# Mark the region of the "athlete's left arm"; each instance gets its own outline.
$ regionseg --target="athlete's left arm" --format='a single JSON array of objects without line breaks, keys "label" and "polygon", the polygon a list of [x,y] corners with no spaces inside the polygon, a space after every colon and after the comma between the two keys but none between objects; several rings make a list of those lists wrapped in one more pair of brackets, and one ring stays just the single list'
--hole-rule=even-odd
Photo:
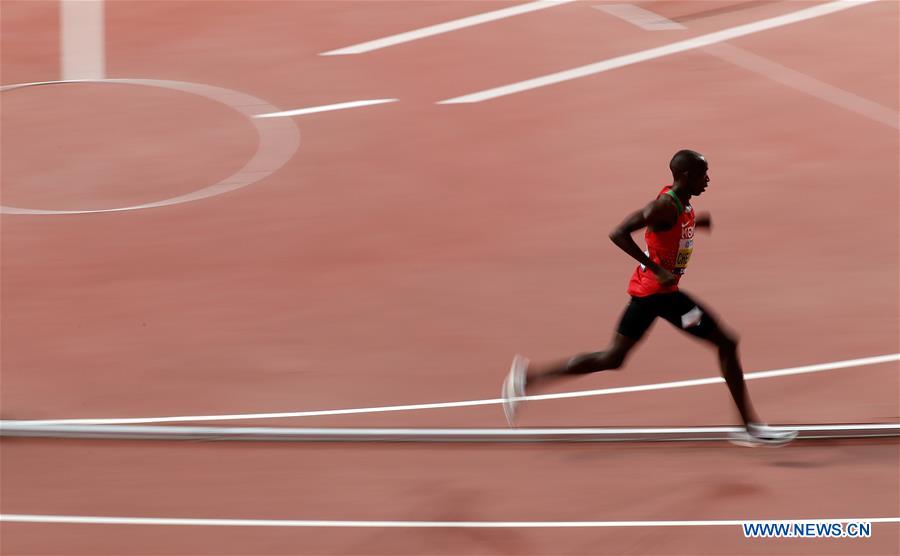
[{"label": "athlete's left arm", "polygon": [[695,227],[705,229],[709,232],[711,232],[712,226],[711,215],[708,211],[698,212],[695,218]]}]

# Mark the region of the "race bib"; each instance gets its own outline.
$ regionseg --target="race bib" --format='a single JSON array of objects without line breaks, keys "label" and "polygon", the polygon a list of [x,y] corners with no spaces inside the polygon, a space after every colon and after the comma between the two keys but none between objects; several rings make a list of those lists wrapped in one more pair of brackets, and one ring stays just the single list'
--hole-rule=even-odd
[{"label": "race bib", "polygon": [[693,249],[693,238],[683,239],[679,242],[679,248],[676,256],[675,267],[676,272],[683,273],[689,262]]}]

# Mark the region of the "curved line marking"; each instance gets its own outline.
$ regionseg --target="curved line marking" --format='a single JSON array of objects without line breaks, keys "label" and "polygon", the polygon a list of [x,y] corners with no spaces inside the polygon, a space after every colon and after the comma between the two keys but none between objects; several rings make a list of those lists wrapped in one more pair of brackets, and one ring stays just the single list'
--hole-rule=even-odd
[{"label": "curved line marking", "polygon": [[[500,398],[406,405],[291,412],[220,415],[205,415],[162,417],[122,418],[91,418],[44,420],[6,420],[5,423],[42,425],[59,424],[135,424],[177,422],[223,421],[259,419],[291,418],[372,413],[399,411],[464,407],[499,404],[504,401]],[[523,400],[544,400],[594,396],[678,388],[723,383],[724,379],[720,377],[707,378],[592,390],[567,392],[523,397]],[[761,379],[872,365],[896,361],[900,361],[900,353],[797,367],[749,373],[745,375],[745,380]]]},{"label": "curved line marking", "polygon": [[259,144],[254,155],[239,171],[217,183],[189,193],[159,201],[124,207],[104,209],[66,210],[33,209],[5,206],[0,206],[0,213],[7,214],[49,215],[118,212],[160,207],[189,202],[219,195],[248,186],[269,176],[278,170],[291,159],[299,146],[300,138],[299,131],[293,121],[280,119],[257,119],[256,115],[275,112],[280,109],[264,101],[248,94],[219,87],[188,82],[148,79],[84,79],[82,80],[50,81],[8,85],[0,87],[1,92],[36,86],[75,83],[105,83],[139,85],[171,89],[201,96],[228,106],[248,118],[258,132]]}]

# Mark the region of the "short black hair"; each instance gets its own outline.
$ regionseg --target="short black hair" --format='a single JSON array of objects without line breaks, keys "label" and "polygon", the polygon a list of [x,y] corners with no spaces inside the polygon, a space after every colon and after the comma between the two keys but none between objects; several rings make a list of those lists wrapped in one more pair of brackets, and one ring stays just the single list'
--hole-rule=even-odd
[{"label": "short black hair", "polygon": [[686,173],[693,173],[697,171],[706,171],[708,168],[708,164],[704,156],[700,153],[692,150],[682,149],[677,152],[672,158],[669,165],[674,180]]}]

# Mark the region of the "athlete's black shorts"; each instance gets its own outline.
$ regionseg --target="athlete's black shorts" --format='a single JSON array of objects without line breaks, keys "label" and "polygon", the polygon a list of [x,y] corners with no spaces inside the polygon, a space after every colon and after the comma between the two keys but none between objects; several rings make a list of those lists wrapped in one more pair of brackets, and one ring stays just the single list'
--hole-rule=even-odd
[{"label": "athlete's black shorts", "polygon": [[621,318],[617,329],[618,333],[636,341],[640,339],[649,328],[657,317],[661,317],[683,331],[700,338],[707,339],[719,328],[716,319],[702,306],[685,293],[680,291],[670,293],[656,294],[644,297],[632,297]]}]

